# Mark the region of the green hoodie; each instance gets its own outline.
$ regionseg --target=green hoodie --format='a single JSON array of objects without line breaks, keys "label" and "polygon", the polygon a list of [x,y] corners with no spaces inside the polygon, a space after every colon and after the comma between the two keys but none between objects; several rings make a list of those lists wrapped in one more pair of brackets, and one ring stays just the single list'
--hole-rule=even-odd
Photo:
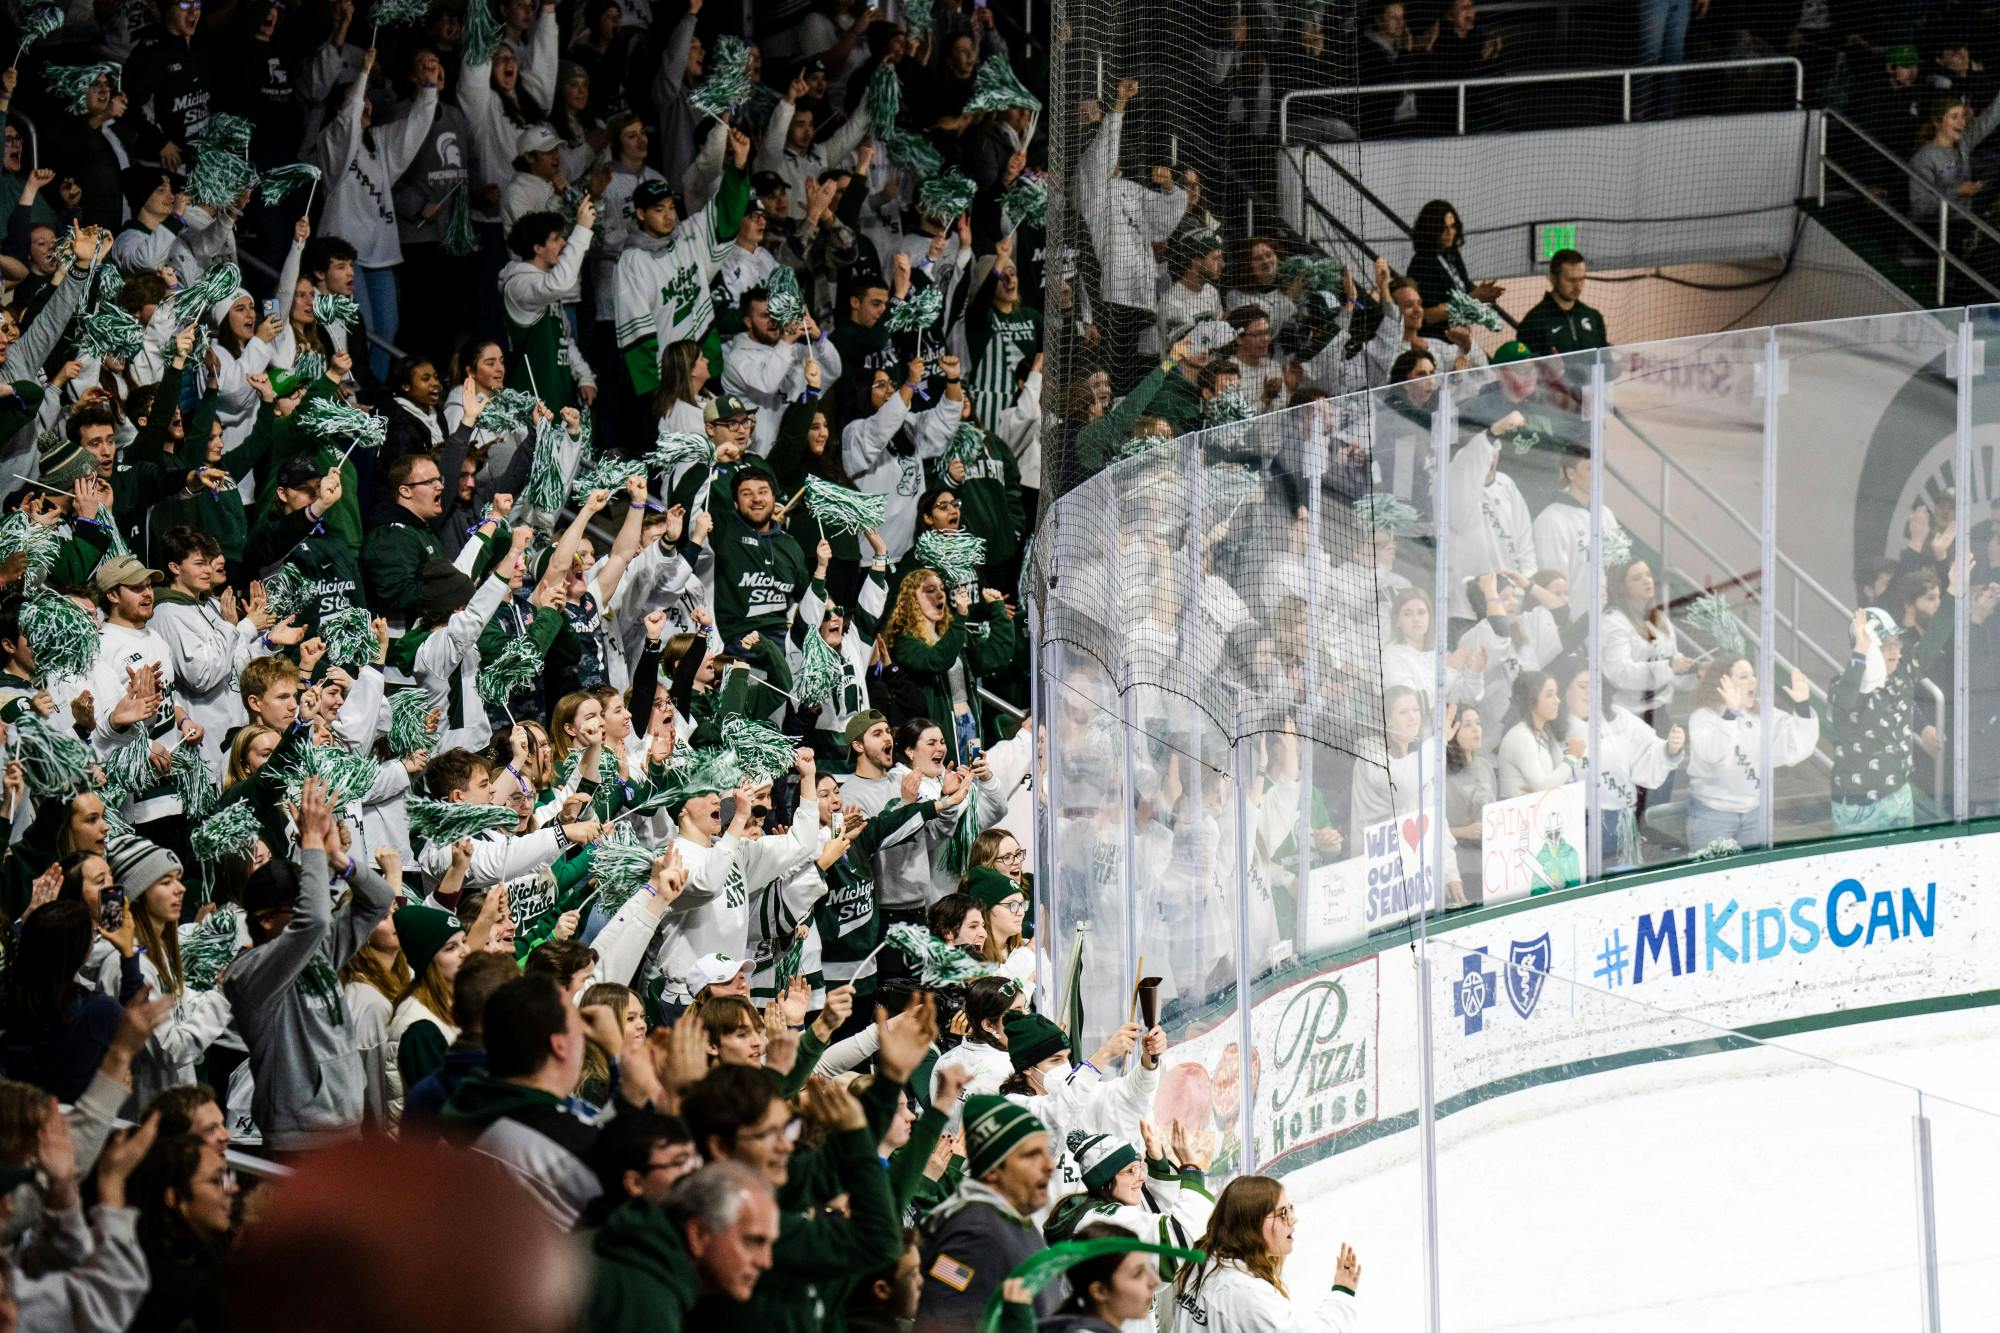
[{"label": "green hoodie", "polygon": [[583,1323],[584,1333],[679,1333],[698,1295],[696,1271],[683,1243],[664,1209],[636,1198],[614,1210],[589,1242],[591,1268],[588,1302]]}]

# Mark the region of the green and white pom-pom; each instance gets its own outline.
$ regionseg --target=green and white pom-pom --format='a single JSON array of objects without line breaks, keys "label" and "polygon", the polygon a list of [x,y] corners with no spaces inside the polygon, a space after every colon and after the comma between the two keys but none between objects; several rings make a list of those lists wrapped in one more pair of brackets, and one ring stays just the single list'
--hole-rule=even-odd
[{"label": "green and white pom-pom", "polygon": [[308,386],[315,383],[326,374],[327,362],[325,356],[314,349],[300,352],[292,369],[300,381]]},{"label": "green and white pom-pom", "polygon": [[489,804],[455,803],[411,795],[405,804],[412,841],[449,844],[490,831],[511,832],[520,825],[520,817],[511,807]]},{"label": "green and white pom-pom", "polygon": [[460,46],[462,57],[465,63],[471,65],[486,65],[490,64],[503,36],[502,26],[490,0],[468,0]]},{"label": "green and white pom-pom", "polygon": [[817,626],[808,626],[805,633],[800,666],[793,676],[793,692],[801,709],[829,702],[845,680],[845,661],[825,640]]},{"label": "green and white pom-pom", "polygon": [[1149,432],[1120,442],[1114,454],[1116,460],[1123,461],[1141,457],[1154,453],[1169,442]]},{"label": "green and white pom-pom", "polygon": [[690,749],[683,753],[677,749],[674,761],[667,770],[660,784],[667,805],[679,805],[696,796],[731,792],[743,781],[743,774],[735,754],[727,749]]},{"label": "green and white pom-pom", "polygon": [[902,954],[911,964],[919,985],[928,988],[957,985],[994,974],[998,965],[974,957],[958,946],[945,943],[919,924],[903,922],[889,926],[884,943]]},{"label": "green and white pom-pom", "polygon": [[211,149],[243,156],[248,154],[255,127],[253,122],[245,117],[224,113],[210,115],[194,144],[199,149]]},{"label": "green and white pom-pom", "polygon": [[370,22],[376,28],[396,26],[420,26],[426,23],[430,7],[430,0],[375,0],[370,10]]},{"label": "green and white pom-pom", "polygon": [[380,648],[368,610],[351,606],[322,617],[317,632],[325,646],[325,658],[331,664],[347,668],[357,668],[374,662]]},{"label": "green and white pom-pom", "polygon": [[141,741],[116,746],[100,764],[106,775],[105,787],[101,794],[107,809],[118,808],[157,785],[161,779],[151,766],[150,745]]},{"label": "green and white pom-pom", "polygon": [[1048,189],[1045,181],[1039,176],[1024,172],[1002,197],[1002,209],[1017,227],[1042,227],[1046,225],[1048,205]]},{"label": "green and white pom-pom", "polygon": [[714,443],[704,435],[667,430],[663,428],[657,436],[654,447],[645,460],[649,469],[667,474],[669,477],[683,466],[692,465],[713,467],[715,459]]},{"label": "green and white pom-pom", "polygon": [[259,194],[264,204],[276,204],[303,187],[309,187],[321,180],[323,174],[316,165],[300,162],[274,168],[262,177]]},{"label": "green and white pom-pom", "polygon": [[970,96],[962,109],[966,115],[1017,108],[1023,108],[1039,113],[1043,108],[1042,102],[1020,82],[1007,58],[987,57],[977,68]]},{"label": "green and white pom-pom", "polygon": [[25,783],[31,794],[44,797],[60,796],[89,787],[90,752],[65,728],[52,727],[32,709],[25,709],[10,726],[9,749],[12,758],[21,764]]},{"label": "green and white pom-pom", "polygon": [[815,476],[808,476],[805,482],[805,503],[825,534],[858,534],[880,529],[885,519],[887,497],[843,487]]},{"label": "green and white pom-pom", "polygon": [[389,720],[387,734],[390,749],[398,758],[406,758],[415,753],[430,751],[440,733],[429,721],[434,710],[426,691],[419,689],[404,689],[389,699]]},{"label": "green and white pom-pom", "polygon": [[54,526],[32,521],[25,512],[18,510],[0,522],[0,561],[18,555],[25,556],[26,583],[31,587],[40,585],[60,555],[64,540]]},{"label": "green and white pom-pom", "polygon": [[66,103],[70,112],[79,116],[86,114],[88,92],[99,78],[108,78],[112,91],[116,91],[120,88],[121,67],[118,63],[103,62],[78,66],[50,66],[45,72],[45,79],[50,90]]},{"label": "green and white pom-pom", "polygon": [[1239,387],[1232,387],[1217,394],[1203,404],[1203,426],[1208,427],[1232,424],[1246,420],[1253,414]]},{"label": "green and white pom-pom", "polygon": [[964,532],[945,532],[932,530],[921,535],[915,544],[914,553],[919,563],[938,572],[949,589],[978,584],[978,568],[986,560],[986,544],[983,538]]},{"label": "green and white pom-pom", "polygon": [[593,845],[590,852],[590,877],[597,887],[602,908],[608,914],[615,914],[635,893],[649,882],[656,853],[638,843],[627,824],[619,824],[610,834]]},{"label": "green and white pom-pom", "polygon": [[240,270],[236,265],[224,262],[209,268],[200,279],[179,290],[172,298],[173,316],[175,323],[183,327],[191,323],[205,325],[208,312],[212,306],[236,292],[242,285]]},{"label": "green and white pom-pom", "polygon": [[530,469],[520,500],[525,509],[550,514],[560,510],[564,502],[565,492],[561,452],[569,438],[560,418],[552,418],[536,423]]},{"label": "green and white pom-pom", "polygon": [[1713,840],[1691,855],[1689,859],[1696,862],[1715,860],[1741,854],[1743,849],[1739,843],[1730,838],[1719,838]]},{"label": "green and white pom-pom", "polygon": [[773,325],[782,330],[803,323],[806,316],[806,309],[795,271],[781,263],[772,273],[765,284],[767,295],[767,314]]},{"label": "green and white pom-pom", "polygon": [[1628,531],[1615,522],[1602,529],[1600,536],[1600,554],[1603,567],[1609,569],[1622,567],[1630,564],[1635,556],[1633,541]]},{"label": "green and white pom-pom", "polygon": [[[179,927],[179,949],[183,982],[188,988],[199,991],[213,991],[223,973],[239,952],[237,909],[222,905],[202,919]],[[213,859],[201,853],[200,833],[195,833],[193,843],[197,856],[206,861]],[[252,821],[252,837],[257,836],[254,815]],[[248,856],[247,848],[235,854]],[[247,812],[247,804],[237,803]]]},{"label": "green and white pom-pom", "polygon": [[1681,620],[1725,660],[1745,653],[1747,645],[1742,627],[1725,599],[1720,594],[1710,593],[1697,598],[1681,616]]},{"label": "green and white pom-pom", "polygon": [[958,460],[970,467],[975,464],[985,462],[988,457],[986,431],[974,422],[964,420],[955,430],[944,452],[937,461],[937,465],[942,471],[954,460]]},{"label": "green and white pom-pom", "polygon": [[935,284],[929,284],[908,299],[892,306],[883,320],[883,326],[887,332],[912,332],[930,328],[937,323],[943,308],[943,289]]},{"label": "green and white pom-pom", "polygon": [[796,762],[796,742],[772,726],[736,715],[724,717],[721,726],[723,743],[735,756],[745,779],[755,786],[773,780],[792,770]]},{"label": "green and white pom-pom", "polygon": [[1416,507],[1394,493],[1376,492],[1352,501],[1351,508],[1354,518],[1364,531],[1397,535],[1414,533],[1421,527],[1422,517]]},{"label": "green and white pom-pom", "polygon": [[199,744],[183,743],[173,753],[168,776],[179,797],[184,817],[193,822],[203,819],[219,794],[206,758]]},{"label": "green and white pom-pom", "polygon": [[317,598],[310,581],[295,565],[285,563],[260,582],[266,595],[267,610],[281,622],[287,619],[304,620],[317,605]]},{"label": "green and white pom-pom", "polygon": [[893,167],[919,178],[926,177],[938,171],[943,165],[942,155],[922,133],[898,126],[884,132],[878,132],[877,137],[887,152]]},{"label": "green and white pom-pom", "polygon": [[918,193],[918,208],[920,213],[935,220],[950,222],[965,214],[971,207],[977,193],[977,185],[957,170],[949,168],[921,183]]},{"label": "green and white pom-pom", "polygon": [[68,597],[44,592],[31,597],[22,605],[19,621],[20,630],[35,658],[37,673],[42,681],[87,676],[95,665],[99,643],[99,630],[94,618]]},{"label": "green and white pom-pom", "polygon": [[737,37],[725,36],[717,39],[709,54],[709,74],[688,96],[687,101],[690,107],[708,117],[720,118],[747,98],[750,81],[748,69],[749,47]]},{"label": "green and white pom-pom", "polygon": [[1448,294],[1446,301],[1446,324],[1452,327],[1480,327],[1499,332],[1503,327],[1503,321],[1495,308],[1488,303],[1477,299],[1460,290],[1455,290]]},{"label": "green and white pom-pom", "polygon": [[883,63],[878,66],[869,84],[866,94],[866,106],[875,132],[879,138],[892,130],[900,116],[902,88],[894,63]]},{"label": "green and white pom-pom", "polygon": [[58,31],[64,25],[65,17],[63,9],[56,5],[36,5],[17,13],[16,24],[19,44],[17,59],[36,43]]},{"label": "green and white pom-pom", "polygon": [[477,252],[479,240],[471,222],[469,184],[462,183],[448,194],[440,210],[441,225],[441,246],[446,253],[455,257],[467,257]]},{"label": "green and white pom-pom", "polygon": [[489,433],[503,433],[526,427],[534,418],[534,410],[539,401],[534,394],[524,389],[506,388],[493,395],[481,411],[477,423],[478,428]]},{"label": "green and white pom-pom", "polygon": [[904,30],[911,43],[919,42],[933,31],[934,23],[934,0],[911,0],[903,6]]},{"label": "green and white pom-pom", "polygon": [[490,703],[504,707],[537,684],[544,667],[544,651],[527,637],[509,638],[494,659],[483,666],[477,678],[477,688],[481,698]]},{"label": "green and white pom-pom", "polygon": [[556,212],[567,226],[574,226],[579,206],[588,193],[582,185],[572,185],[557,193],[550,206],[550,211]]},{"label": "green and white pom-pom", "polygon": [[603,489],[615,495],[622,492],[628,480],[635,476],[645,477],[647,470],[644,460],[609,458],[598,462],[578,475],[571,488],[571,497],[580,503],[593,491]]},{"label": "green and white pom-pom", "polygon": [[368,755],[355,753],[336,746],[306,745],[294,751],[284,770],[277,774],[289,802],[297,803],[306,779],[319,778],[326,782],[330,800],[336,809],[344,810],[358,805],[375,783],[380,766]]},{"label": "green and white pom-pom", "polygon": [[316,321],[323,325],[338,325],[350,329],[359,323],[360,313],[358,303],[354,298],[329,291],[315,293],[312,304]]},{"label": "green and white pom-pom", "polygon": [[327,398],[317,398],[307,402],[297,415],[300,423],[307,431],[322,439],[336,438],[348,441],[355,447],[378,451],[386,441],[387,420],[380,415]]},{"label": "green and white pom-pom", "polygon": [[247,800],[239,799],[211,812],[198,823],[190,834],[190,843],[197,859],[203,862],[215,862],[227,856],[248,856],[253,849],[253,844],[261,835],[261,826],[256,813]]}]

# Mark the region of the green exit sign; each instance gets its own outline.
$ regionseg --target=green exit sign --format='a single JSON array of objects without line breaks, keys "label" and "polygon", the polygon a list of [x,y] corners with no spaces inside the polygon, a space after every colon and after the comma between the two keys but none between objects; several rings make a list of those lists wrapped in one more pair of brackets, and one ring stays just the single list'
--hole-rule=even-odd
[{"label": "green exit sign", "polygon": [[1540,262],[1547,263],[1557,252],[1567,249],[1578,249],[1578,225],[1573,223],[1537,223],[1536,228],[1536,242],[1534,258]]}]

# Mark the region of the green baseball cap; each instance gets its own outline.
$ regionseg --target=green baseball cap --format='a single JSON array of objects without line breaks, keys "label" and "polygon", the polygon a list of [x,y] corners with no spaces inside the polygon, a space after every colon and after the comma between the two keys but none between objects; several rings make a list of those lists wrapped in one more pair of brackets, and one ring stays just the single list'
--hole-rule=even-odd
[{"label": "green baseball cap", "polygon": [[1491,354],[1490,361],[1493,365],[1503,365],[1525,360],[1534,359],[1535,353],[1522,341],[1515,339],[1504,343]]}]

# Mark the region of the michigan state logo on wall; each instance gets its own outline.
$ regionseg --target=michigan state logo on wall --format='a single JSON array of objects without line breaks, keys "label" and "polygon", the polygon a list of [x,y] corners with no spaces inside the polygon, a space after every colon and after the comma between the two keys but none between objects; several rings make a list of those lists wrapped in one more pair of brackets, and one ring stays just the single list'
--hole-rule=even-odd
[{"label": "michigan state logo on wall", "polygon": [[[2000,317],[1985,309],[1973,314],[1974,356],[1972,386],[1971,474],[1962,486],[1956,475],[1955,444],[1958,380],[1949,354],[1940,353],[1910,374],[1888,403],[1874,427],[1854,498],[1854,550],[1856,562],[1898,554],[1905,548],[1908,516],[1918,502],[1931,507],[1941,498],[1956,493],[1957,513],[1968,523],[1984,525],[1996,490],[1996,469],[2000,469]],[[1956,333],[1953,326],[1941,324],[1938,337]],[[1986,553],[1973,550],[1975,561]]]},{"label": "michigan state logo on wall", "polygon": [[1553,953],[1550,934],[1546,932],[1531,941],[1511,941],[1505,983],[1506,994],[1511,1005],[1521,1018],[1526,1019],[1531,1015],[1547,980]]}]

